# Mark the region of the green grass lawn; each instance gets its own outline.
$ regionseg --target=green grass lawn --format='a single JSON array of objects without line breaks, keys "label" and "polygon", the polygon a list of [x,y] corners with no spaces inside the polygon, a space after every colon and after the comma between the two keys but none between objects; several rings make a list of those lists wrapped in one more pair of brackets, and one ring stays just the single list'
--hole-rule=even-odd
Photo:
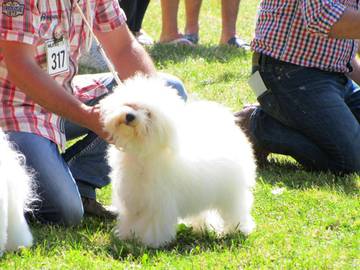
[{"label": "green grass lawn", "polygon": [[[239,234],[218,238],[212,233],[194,234],[191,229],[180,225],[177,240],[166,248],[157,250],[145,248],[132,242],[121,242],[114,238],[112,231],[115,223],[92,218],[85,218],[81,226],[74,228],[66,228],[31,224],[36,242],[33,248],[7,254],[0,260],[0,269],[196,269],[360,269],[360,206],[359,193],[360,179],[358,174],[340,177],[331,174],[306,172],[293,160],[284,156],[272,155],[269,166],[259,169],[255,195],[253,214],[257,224],[257,230],[247,238]],[[220,9],[220,1],[216,0],[204,1],[201,16],[200,44],[195,48],[185,48],[156,45],[148,49],[159,69],[180,76],[190,93],[205,99],[214,100],[227,105],[235,111],[241,108],[243,104],[254,102],[255,98],[246,82],[249,76],[251,54],[241,52],[236,49],[217,46],[221,28]],[[249,42],[253,34],[254,22],[258,0],[242,0],[238,23],[239,34]],[[160,36],[161,21],[159,0],[152,0],[144,22],[144,29],[155,38]],[[106,203],[110,202],[111,191],[108,187],[98,192],[99,198]],[[184,25],[183,14],[183,4],[181,1],[180,26]]]}]

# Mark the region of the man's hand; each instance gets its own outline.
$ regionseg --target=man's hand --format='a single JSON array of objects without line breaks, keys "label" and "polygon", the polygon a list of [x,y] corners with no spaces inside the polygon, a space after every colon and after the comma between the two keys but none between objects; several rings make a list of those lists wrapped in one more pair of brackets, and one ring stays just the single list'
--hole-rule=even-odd
[{"label": "man's hand", "polygon": [[89,116],[88,121],[89,119],[89,126],[88,128],[92,130],[94,132],[100,137],[109,143],[112,143],[112,140],[110,134],[107,133],[103,128],[103,124],[101,120],[100,109],[98,104],[94,106],[88,106],[87,111]]}]

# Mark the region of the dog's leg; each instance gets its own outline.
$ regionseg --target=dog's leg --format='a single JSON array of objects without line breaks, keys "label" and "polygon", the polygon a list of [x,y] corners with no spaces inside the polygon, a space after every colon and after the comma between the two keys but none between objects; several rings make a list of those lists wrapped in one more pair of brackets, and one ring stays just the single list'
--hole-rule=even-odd
[{"label": "dog's leg", "polygon": [[186,225],[187,224],[190,225],[194,231],[199,232],[206,230],[207,226],[207,224],[206,213],[204,212],[196,216],[189,217],[184,220]]},{"label": "dog's leg", "polygon": [[156,211],[140,212],[135,215],[119,215],[119,221],[117,229],[117,234],[120,239],[124,240],[134,238],[138,240],[147,246],[154,247],[154,248],[162,246],[174,239],[176,235],[177,216],[177,212],[175,208],[170,208],[168,204],[165,209],[158,207],[150,207],[149,209]]},{"label": "dog's leg", "polygon": [[28,225],[24,217],[23,211],[19,209],[13,209],[9,211],[9,213],[8,240],[6,244],[6,250],[15,250],[19,248],[20,247],[29,247],[32,245],[33,239]]},{"label": "dog's leg", "polygon": [[202,232],[207,229],[212,230],[220,234],[223,230],[223,224],[222,220],[217,212],[218,211],[216,211],[212,210],[203,212],[197,216],[192,217],[188,218],[185,220],[185,224],[189,223],[195,232]]},{"label": "dog's leg", "polygon": [[[143,220],[140,222],[142,227],[139,231],[139,237],[144,244],[155,248],[163,246],[169,243],[176,238],[176,232],[177,218],[172,213],[164,214],[160,216],[157,215],[149,218],[147,221]],[[147,226],[145,225],[147,222]]]},{"label": "dog's leg", "polygon": [[0,256],[1,256],[5,249],[5,245],[7,240],[7,233],[8,213],[7,215],[8,208],[7,187],[6,183],[6,179],[1,178],[3,179],[0,179]]},{"label": "dog's leg", "polygon": [[176,235],[176,227],[177,221],[175,217],[172,221],[167,218],[166,222],[154,220],[154,218],[142,216],[136,219],[133,217],[119,218],[119,222],[117,228],[116,235],[122,240],[127,240],[135,238],[147,246],[156,248],[162,246],[167,243],[174,239]]},{"label": "dog's leg", "polygon": [[134,225],[138,217],[134,215],[124,215],[121,213],[119,213],[118,216],[118,220],[116,230],[116,234],[119,238],[121,240],[127,240],[131,239],[135,237],[135,230]]},{"label": "dog's leg", "polygon": [[219,212],[222,217],[224,221],[224,232],[227,233],[231,232],[235,230],[240,230],[244,235],[248,235],[254,230],[256,226],[254,221],[251,215],[251,210],[253,201],[253,197],[252,192],[248,189],[243,189],[238,193],[231,198],[231,196],[229,196],[231,200],[225,203],[222,208]]},{"label": "dog's leg", "polygon": [[[28,247],[32,245],[33,238],[28,225],[25,219],[24,214],[24,200],[27,198],[23,198],[23,194],[17,192],[15,185],[8,185],[8,196],[9,200],[8,209],[8,239],[6,245],[6,250],[15,250],[21,247]],[[24,182],[20,184],[25,184]]]}]

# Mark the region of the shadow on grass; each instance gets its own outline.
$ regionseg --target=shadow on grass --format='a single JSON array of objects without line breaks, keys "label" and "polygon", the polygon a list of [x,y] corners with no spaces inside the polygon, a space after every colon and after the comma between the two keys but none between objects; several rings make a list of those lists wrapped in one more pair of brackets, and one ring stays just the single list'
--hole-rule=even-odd
[{"label": "shadow on grass", "polygon": [[144,256],[150,259],[157,256],[161,253],[166,253],[177,254],[186,256],[195,255],[207,251],[213,251],[228,250],[233,248],[237,248],[244,245],[246,237],[240,233],[235,233],[222,236],[218,236],[212,231],[195,232],[190,228],[181,223],[178,227],[176,240],[162,248],[156,249],[146,247],[135,240],[121,241],[115,236],[114,229],[116,222],[103,220],[96,218],[85,218],[80,226],[69,228],[61,226],[44,225],[36,222],[31,223],[33,233],[36,240],[35,244],[31,249],[40,251],[45,256],[61,254],[67,250],[83,250],[98,256],[99,255],[109,256],[117,260],[135,261],[144,263]]},{"label": "shadow on grass", "polygon": [[[193,47],[177,45],[169,45],[157,44],[147,49],[148,53],[150,54],[153,60],[160,68],[160,69],[169,65],[173,65],[175,63],[180,63],[185,61],[190,58],[195,59],[202,59],[208,62],[213,62],[226,63],[235,58],[249,59],[250,52],[227,46],[219,46],[207,45],[209,46],[199,45]],[[95,73],[108,72],[108,70],[105,71],[91,67],[86,67],[80,64],[79,69],[79,74],[90,74]],[[225,74],[225,80],[232,79]]]},{"label": "shadow on grass", "polygon": [[157,256],[161,253],[165,253],[178,254],[184,256],[195,255],[207,251],[220,251],[225,249],[228,250],[233,248],[237,248],[244,245],[246,237],[240,233],[228,234],[224,236],[217,236],[215,232],[206,230],[202,232],[194,232],[191,227],[188,227],[183,224],[179,224],[176,239],[164,247],[156,249],[146,247],[135,240],[129,241],[122,241],[116,238],[114,234],[112,234],[112,243],[109,248],[109,252],[114,259],[143,260],[144,257],[149,258]]},{"label": "shadow on grass", "polygon": [[[250,57],[250,53],[238,49],[225,46],[205,46],[199,45],[195,47],[174,46],[166,45],[155,45],[148,50],[158,70],[165,70],[168,66],[172,66],[176,63],[182,63],[192,59],[196,61],[195,65],[199,66],[203,65],[203,62],[209,63],[210,62],[217,62],[223,64],[229,63],[232,59],[239,58],[247,61]],[[207,78],[197,82],[201,88],[211,85],[215,85],[221,83],[231,83],[235,84],[239,82],[239,79],[247,79],[250,74],[250,67],[248,68],[242,68],[224,69],[209,76]],[[103,70],[81,65],[79,67],[79,74],[91,74],[109,72],[108,70]],[[196,67],[189,66],[189,70],[193,70]],[[189,62],[183,65],[191,65]],[[223,91],[229,91],[226,87]],[[202,59],[201,61],[197,59]]]},{"label": "shadow on grass", "polygon": [[274,158],[270,158],[268,164],[258,169],[258,175],[263,182],[271,184],[271,185],[284,186],[295,189],[305,189],[317,187],[325,187],[338,192],[342,192],[349,195],[359,195],[360,179],[359,174],[336,175],[330,172],[310,171],[306,170],[294,161]]},{"label": "shadow on grass", "polygon": [[204,59],[207,62],[216,62],[225,63],[230,61],[231,59],[240,57],[246,59],[250,53],[240,49],[227,46],[219,46],[207,45],[209,46],[199,45],[193,47],[177,45],[169,45],[157,44],[147,49],[150,55],[151,55],[155,62],[161,66],[165,66],[169,63],[177,63],[182,62],[189,58],[197,59],[200,58]]},{"label": "shadow on grass", "polygon": [[34,235],[35,243],[33,247],[38,249],[45,254],[51,254],[70,249],[81,249],[94,251],[94,253],[103,252],[104,246],[108,244],[110,236],[115,225],[115,221],[106,220],[102,220],[98,218],[85,217],[80,225],[72,227],[67,227],[60,225],[45,225],[31,219],[30,225]]}]

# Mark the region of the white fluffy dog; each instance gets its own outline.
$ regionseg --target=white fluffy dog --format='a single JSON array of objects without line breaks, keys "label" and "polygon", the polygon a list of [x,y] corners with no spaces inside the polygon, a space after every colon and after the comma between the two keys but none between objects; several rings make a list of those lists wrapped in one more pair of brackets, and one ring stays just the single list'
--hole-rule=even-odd
[{"label": "white fluffy dog", "polygon": [[111,176],[113,187],[113,203],[119,210],[117,233],[120,239],[138,238],[144,244],[153,247],[159,247],[173,240],[176,235],[176,225],[180,218],[188,220],[196,230],[205,225],[212,225],[218,230],[218,224],[209,224],[208,219],[210,210],[215,210],[221,219],[221,230],[227,232],[238,229],[245,234],[249,234],[255,227],[250,211],[253,203],[252,188],[255,184],[256,168],[251,146],[244,134],[235,124],[233,114],[226,108],[213,102],[198,101],[185,103],[180,99],[175,90],[168,87],[159,79],[136,76],[117,89],[99,104],[105,129],[112,136],[115,146],[110,147],[108,154],[109,163],[112,169]]},{"label": "white fluffy dog", "polygon": [[5,251],[17,250],[20,247],[28,247],[32,245],[32,235],[24,216],[24,211],[27,210],[29,205],[35,198],[33,191],[32,179],[30,174],[26,169],[24,165],[24,157],[13,149],[7,139],[4,133],[0,129],[0,256]]}]

